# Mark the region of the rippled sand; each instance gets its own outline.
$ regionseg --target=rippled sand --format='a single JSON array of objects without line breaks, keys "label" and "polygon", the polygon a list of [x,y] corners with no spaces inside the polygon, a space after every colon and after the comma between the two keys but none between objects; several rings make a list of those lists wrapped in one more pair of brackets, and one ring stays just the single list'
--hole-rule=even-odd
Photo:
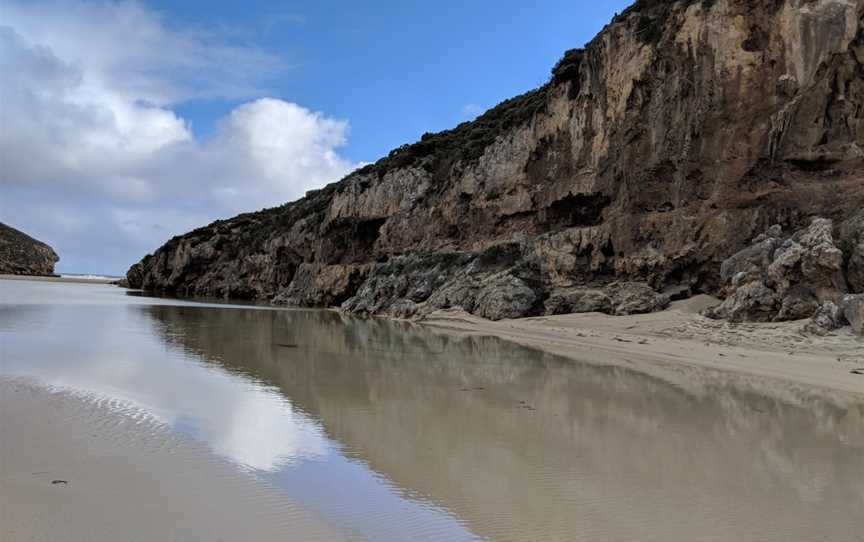
[{"label": "rippled sand", "polygon": [[67,393],[47,390],[22,381],[0,379],[0,539],[4,542],[44,541],[133,542],[180,540],[186,541],[293,540],[325,541],[346,539],[319,519],[297,507],[271,489],[210,455],[206,450],[172,434],[147,415],[109,401],[97,401]]}]

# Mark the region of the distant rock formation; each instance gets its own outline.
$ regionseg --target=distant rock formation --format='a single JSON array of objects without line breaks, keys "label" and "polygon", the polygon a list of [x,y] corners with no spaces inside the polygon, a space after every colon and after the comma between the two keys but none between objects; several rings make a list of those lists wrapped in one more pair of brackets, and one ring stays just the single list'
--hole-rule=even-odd
[{"label": "distant rock formation", "polygon": [[[809,226],[813,217],[824,217],[813,235],[822,236],[864,207],[864,0],[637,0],[583,48],[567,51],[544,86],[506,101],[474,120],[392,151],[387,157],[293,203],[217,222],[174,238],[128,271],[129,286],[172,293],[269,300],[305,306],[342,305],[348,312],[422,316],[428,309],[458,306],[493,319],[583,310],[619,313],[663,308],[665,294],[720,293],[736,296],[729,317],[767,319],[808,316],[826,299],[840,266],[859,261],[843,273],[853,294],[863,281],[861,236],[849,253],[826,252],[827,265],[778,268],[803,274],[778,289],[747,276],[747,290],[730,290],[730,278],[720,265],[774,223],[791,233]],[[755,250],[754,258],[772,258],[781,247],[771,244]],[[794,240],[807,254],[818,247],[804,238]],[[804,281],[813,292],[796,289]]]},{"label": "distant rock formation", "polygon": [[0,223],[0,274],[7,274],[41,276],[54,276],[54,267],[59,258],[51,247],[7,225]]}]

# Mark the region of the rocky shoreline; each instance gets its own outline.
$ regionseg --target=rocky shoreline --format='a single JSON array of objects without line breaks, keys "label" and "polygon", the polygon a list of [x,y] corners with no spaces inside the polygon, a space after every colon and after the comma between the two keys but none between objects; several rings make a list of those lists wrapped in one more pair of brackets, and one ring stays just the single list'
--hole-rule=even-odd
[{"label": "rocky shoreline", "polygon": [[754,240],[753,244],[724,261],[721,270],[725,299],[722,304],[705,312],[706,316],[717,319],[727,319],[733,322],[752,321],[787,321],[812,318],[805,330],[822,335],[849,324],[855,333],[864,336],[864,284],[861,280],[861,262],[864,255],[864,211],[840,226],[839,248],[833,237],[834,227],[829,219],[815,218],[807,228],[784,236],[781,226],[774,226]]},{"label": "rocky shoreline", "polygon": [[638,1],[615,19],[583,49],[569,50],[554,68],[548,84],[503,103],[470,122],[394,150],[387,157],[297,201],[278,207],[219,221],[175,238],[128,270],[130,287],[182,295],[250,299],[294,306],[338,306],[350,313],[420,319],[436,310],[458,308],[490,320],[590,311],[624,315],[661,310],[673,300],[707,292],[727,299],[710,315],[735,320],[776,321],[814,316],[814,331],[850,322],[859,330],[864,253],[861,248],[864,186],[864,1]]}]

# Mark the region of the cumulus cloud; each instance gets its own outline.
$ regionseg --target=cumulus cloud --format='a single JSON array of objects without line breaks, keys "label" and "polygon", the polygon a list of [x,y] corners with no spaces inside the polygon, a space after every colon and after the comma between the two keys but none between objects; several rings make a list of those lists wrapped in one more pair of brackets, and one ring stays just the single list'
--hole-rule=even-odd
[{"label": "cumulus cloud", "polygon": [[[212,220],[280,204],[344,175],[356,166],[338,155],[338,148],[346,142],[348,123],[276,98],[255,98],[266,94],[260,83],[281,66],[277,57],[253,47],[233,45],[225,32],[174,28],[156,13],[137,3],[67,1],[49,3],[0,1],[0,68],[7,76],[0,79],[0,219],[50,243],[61,254],[60,270],[88,272],[119,272],[170,237]],[[216,132],[207,142],[197,139],[188,122],[175,112],[176,105],[195,99],[248,99],[219,122]]]}]

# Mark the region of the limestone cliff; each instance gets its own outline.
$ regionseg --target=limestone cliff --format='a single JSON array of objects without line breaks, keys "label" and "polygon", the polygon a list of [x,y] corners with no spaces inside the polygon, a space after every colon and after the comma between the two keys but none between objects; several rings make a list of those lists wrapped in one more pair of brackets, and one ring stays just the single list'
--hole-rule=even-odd
[{"label": "limestone cliff", "polygon": [[8,274],[42,276],[49,276],[54,274],[54,266],[59,258],[51,247],[7,225],[0,223],[0,274]]},{"label": "limestone cliff", "polygon": [[583,48],[567,51],[544,86],[507,101],[470,122],[394,150],[387,157],[291,204],[214,223],[174,239],[130,269],[128,279],[131,286],[184,294],[266,299],[301,305],[340,305],[357,312],[413,315],[436,307],[458,305],[493,318],[555,312],[588,305],[608,308],[608,312],[654,310],[669,301],[640,293],[644,285],[675,295],[720,289],[720,263],[774,223],[794,232],[818,215],[839,224],[864,205],[864,0],[640,0],[617,17]]}]

